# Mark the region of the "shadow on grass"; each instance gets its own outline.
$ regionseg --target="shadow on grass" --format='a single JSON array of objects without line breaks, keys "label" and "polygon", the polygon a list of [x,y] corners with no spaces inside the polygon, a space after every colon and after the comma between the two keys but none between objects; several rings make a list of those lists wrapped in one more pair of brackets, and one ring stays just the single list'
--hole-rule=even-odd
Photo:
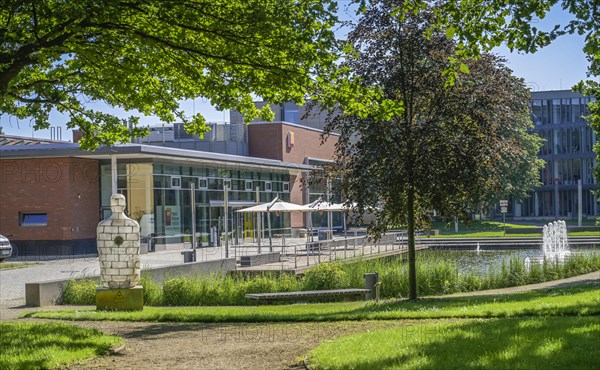
[{"label": "shadow on grass", "polygon": [[76,326],[57,323],[0,323],[0,369],[53,368],[63,364],[67,364],[79,359],[99,355],[104,355],[109,353],[113,345],[121,341],[115,337],[108,336],[97,330],[83,328]]},{"label": "shadow on grass", "polygon": [[[561,369],[597,369],[597,349],[600,345],[600,322],[597,317],[549,317],[545,318],[513,318],[471,321],[464,323],[419,324],[412,327],[382,330],[339,338],[324,344],[312,351],[309,356],[309,364],[311,368],[340,369],[344,368],[363,369]],[[373,350],[365,352],[359,349],[366,346]]]},{"label": "shadow on grass", "polygon": [[[409,311],[413,311],[417,312],[426,310],[437,309],[451,310],[490,304],[507,304],[524,303],[534,300],[549,297],[558,297],[563,296],[567,297],[575,294],[588,292],[600,298],[600,284],[594,281],[592,284],[586,284],[575,287],[569,287],[565,286],[565,290],[556,288],[506,295],[473,296],[440,298],[424,298],[416,301],[400,300],[367,305],[345,314],[353,313],[358,315],[365,314],[370,314],[378,312]],[[598,299],[594,302],[583,303],[581,302],[575,302],[571,305],[562,306],[560,313],[567,314],[571,313],[579,314],[585,309],[589,310],[587,314],[596,314],[600,313],[600,306],[598,306]],[[534,315],[538,316],[544,314],[544,310],[553,310],[552,307],[535,307],[519,309],[519,314],[523,316]],[[476,317],[482,317],[481,312]],[[547,312],[548,315],[554,312]],[[488,316],[483,313],[483,317]]]}]

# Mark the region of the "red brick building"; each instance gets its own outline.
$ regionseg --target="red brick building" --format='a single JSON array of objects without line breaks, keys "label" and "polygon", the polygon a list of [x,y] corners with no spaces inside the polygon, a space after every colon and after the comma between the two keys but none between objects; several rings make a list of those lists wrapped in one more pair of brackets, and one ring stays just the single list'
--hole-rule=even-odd
[{"label": "red brick building", "polygon": [[[319,130],[287,123],[256,123],[248,126],[248,144],[250,157],[138,144],[124,144],[91,152],[81,151],[76,143],[41,142],[6,136],[0,137],[1,142],[18,144],[0,145],[0,233],[9,237],[20,255],[74,255],[96,253],[95,230],[99,221],[108,215],[108,200],[115,188],[128,198],[128,214],[139,221],[143,231],[150,235],[163,235],[167,238],[189,233],[191,210],[188,197],[190,182],[196,191],[197,231],[207,233],[223,220],[223,185],[228,183],[230,204],[229,219],[233,227],[243,230],[253,227],[252,221],[236,219],[235,209],[255,204],[257,187],[260,202],[267,202],[278,196],[284,200],[300,204],[308,203],[308,191],[301,181],[314,167],[308,164],[309,158],[327,161],[332,159],[338,137],[332,136],[322,146]],[[273,215],[274,227],[285,229],[306,227],[302,215]],[[118,172],[115,181],[112,172]]]}]

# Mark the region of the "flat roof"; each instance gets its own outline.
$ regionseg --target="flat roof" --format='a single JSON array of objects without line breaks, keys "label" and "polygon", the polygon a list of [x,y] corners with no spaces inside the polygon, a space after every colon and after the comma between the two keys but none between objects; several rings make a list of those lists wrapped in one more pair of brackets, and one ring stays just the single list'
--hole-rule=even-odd
[{"label": "flat roof", "polygon": [[283,162],[278,160],[200,151],[132,143],[114,145],[110,147],[100,147],[93,152],[80,149],[79,144],[75,143],[52,143],[50,144],[40,144],[18,145],[0,147],[0,159],[51,158],[66,157],[96,159],[109,159],[113,156],[117,156],[117,159],[157,159],[203,163],[223,163],[254,167],[279,168],[285,170],[311,171],[316,167],[309,165]]},{"label": "flat roof", "polygon": [[585,97],[584,95],[578,92],[574,92],[571,90],[549,90],[547,91],[532,91],[532,99],[549,99],[574,98],[578,98]]},{"label": "flat roof", "polygon": [[[254,121],[250,123],[250,126],[257,125],[284,125],[298,128],[316,132],[323,133],[323,129],[319,129],[314,127],[307,126],[302,124],[298,124],[285,121],[260,121],[254,122]],[[340,134],[335,132],[332,132],[327,135],[336,136],[341,136]]]},{"label": "flat roof", "polygon": [[66,141],[54,140],[50,139],[38,138],[27,137],[11,135],[0,134],[0,146],[26,145],[42,144],[55,143],[67,143]]}]

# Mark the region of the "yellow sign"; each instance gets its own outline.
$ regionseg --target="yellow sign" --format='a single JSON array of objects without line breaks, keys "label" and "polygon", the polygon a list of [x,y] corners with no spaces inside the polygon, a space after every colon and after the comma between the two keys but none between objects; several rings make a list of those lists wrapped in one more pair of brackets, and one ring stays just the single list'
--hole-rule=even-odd
[{"label": "yellow sign", "polygon": [[254,238],[253,222],[253,218],[252,214],[246,213],[244,213],[244,238]]},{"label": "yellow sign", "polygon": [[125,298],[124,297],[121,291],[119,291],[121,290],[117,291],[115,298],[115,301],[124,301]]}]

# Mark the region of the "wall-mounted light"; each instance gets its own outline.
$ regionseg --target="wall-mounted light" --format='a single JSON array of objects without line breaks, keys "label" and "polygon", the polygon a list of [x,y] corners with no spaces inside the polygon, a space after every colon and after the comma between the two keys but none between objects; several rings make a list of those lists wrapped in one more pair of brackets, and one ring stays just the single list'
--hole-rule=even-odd
[{"label": "wall-mounted light", "polygon": [[295,144],[294,133],[293,131],[290,131],[287,136],[287,145],[288,149],[292,149],[293,148]]}]

